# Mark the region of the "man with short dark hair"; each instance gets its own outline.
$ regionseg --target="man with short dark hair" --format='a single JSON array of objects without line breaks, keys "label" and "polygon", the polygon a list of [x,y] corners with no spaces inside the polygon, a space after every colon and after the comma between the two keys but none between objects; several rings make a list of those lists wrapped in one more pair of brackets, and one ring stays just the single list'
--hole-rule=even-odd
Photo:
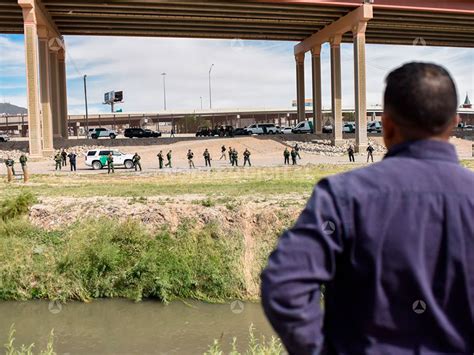
[{"label": "man with short dark hair", "polygon": [[77,159],[77,155],[74,151],[68,154],[68,155],[70,166],[70,170],[71,172],[75,172],[77,170],[76,165]]},{"label": "man with short dark hair", "polygon": [[[384,98],[383,133],[388,152],[383,160],[368,167],[324,179],[318,183],[306,207],[292,228],[283,234],[262,275],[262,303],[268,318],[291,354],[473,354],[474,347],[474,173],[460,166],[454,147],[448,143],[452,129],[457,123],[457,97],[455,84],[446,70],[434,64],[409,63],[389,74]],[[321,285],[325,285],[325,312],[321,310]]]},{"label": "man with short dark hair", "polygon": [[374,161],[373,155],[374,149],[370,143],[369,142],[367,149],[366,148],[367,152],[367,164],[369,161],[370,158],[373,163]]}]

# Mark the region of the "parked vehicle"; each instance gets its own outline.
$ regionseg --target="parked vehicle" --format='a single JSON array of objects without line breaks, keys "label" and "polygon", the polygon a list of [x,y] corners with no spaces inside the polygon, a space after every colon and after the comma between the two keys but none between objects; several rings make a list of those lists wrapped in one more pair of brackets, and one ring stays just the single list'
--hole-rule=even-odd
[{"label": "parked vehicle", "polygon": [[155,138],[160,137],[162,136],[161,132],[157,132],[149,129],[137,128],[126,128],[124,132],[124,136],[128,138]]},{"label": "parked vehicle", "polygon": [[200,127],[196,133],[196,137],[200,137],[217,136],[222,137],[226,136],[231,137],[234,135],[234,128],[231,126],[217,126],[213,129],[212,129],[208,127]]},{"label": "parked vehicle", "polygon": [[466,123],[462,122],[458,124],[457,128],[458,128],[462,130],[466,130],[470,131],[474,129],[474,126],[472,125],[464,124]]},{"label": "parked vehicle", "polygon": [[348,122],[343,125],[343,132],[346,133],[355,133],[356,129],[355,123],[353,122]]},{"label": "parked vehicle", "polygon": [[104,128],[91,128],[93,129],[89,129],[88,136],[93,139],[106,138],[115,139],[117,136],[117,132],[113,130],[111,130]]},{"label": "parked vehicle", "polygon": [[208,127],[201,127],[197,130],[196,135],[196,137],[204,137],[211,136],[212,134],[212,130]]},{"label": "parked vehicle", "polygon": [[127,169],[131,169],[134,167],[133,160],[133,154],[124,154],[117,150],[105,150],[91,150],[87,151],[85,158],[85,164],[95,170],[99,170],[106,166],[107,166],[107,158],[110,152],[112,153],[115,167],[119,166],[123,166]]},{"label": "parked vehicle", "polygon": [[332,133],[333,131],[333,126],[330,124],[328,125],[323,126],[322,131],[322,133]]},{"label": "parked vehicle", "polygon": [[10,141],[10,138],[8,134],[4,133],[0,133],[0,142],[6,142]]},{"label": "parked vehicle", "polygon": [[265,134],[277,134],[277,128],[275,124],[271,123],[264,123],[260,124],[253,124],[247,127],[246,130],[249,134],[258,134],[256,135]]},{"label": "parked vehicle", "polygon": [[282,133],[280,134],[292,134],[293,132],[292,133],[293,128],[291,127],[283,127],[280,132]]},{"label": "parked vehicle", "polygon": [[248,131],[244,128],[236,128],[235,130],[234,128],[233,135],[236,136],[249,135]]},{"label": "parked vehicle", "polygon": [[381,133],[382,131],[382,125],[381,121],[375,121],[373,122],[369,122],[367,125],[367,132],[370,133]]},{"label": "parked vehicle", "polygon": [[314,133],[313,122],[311,121],[302,121],[304,122],[300,122],[292,129],[292,133],[298,134],[301,133]]}]

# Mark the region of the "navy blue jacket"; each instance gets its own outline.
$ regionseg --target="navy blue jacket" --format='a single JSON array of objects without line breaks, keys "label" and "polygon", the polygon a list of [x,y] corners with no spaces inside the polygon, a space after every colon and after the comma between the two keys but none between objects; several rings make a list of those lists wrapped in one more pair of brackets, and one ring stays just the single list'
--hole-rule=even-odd
[{"label": "navy blue jacket", "polygon": [[[291,354],[474,354],[474,173],[460,166],[453,145],[439,141],[423,140],[401,144],[392,148],[380,163],[322,180],[316,187],[306,207],[293,227],[282,235],[262,275],[262,302],[267,317]],[[325,311],[321,307],[321,285],[325,287]]]}]

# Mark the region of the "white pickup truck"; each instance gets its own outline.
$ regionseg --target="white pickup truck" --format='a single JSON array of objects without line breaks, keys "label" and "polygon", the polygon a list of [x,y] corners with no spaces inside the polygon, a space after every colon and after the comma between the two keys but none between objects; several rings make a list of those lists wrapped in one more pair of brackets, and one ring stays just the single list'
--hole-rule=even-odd
[{"label": "white pickup truck", "polygon": [[106,166],[107,166],[107,158],[110,152],[113,156],[113,161],[114,167],[123,166],[127,169],[131,169],[134,167],[133,160],[133,154],[126,154],[119,152],[121,151],[113,150],[101,149],[103,150],[90,150],[86,152],[85,159],[85,164],[95,170],[99,170]]}]

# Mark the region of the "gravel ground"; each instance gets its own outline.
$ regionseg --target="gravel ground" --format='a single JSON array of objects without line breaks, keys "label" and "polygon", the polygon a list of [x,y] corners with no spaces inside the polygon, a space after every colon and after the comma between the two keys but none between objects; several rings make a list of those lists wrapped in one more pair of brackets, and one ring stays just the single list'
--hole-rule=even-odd
[{"label": "gravel ground", "polygon": [[[152,173],[159,172],[169,172],[187,170],[188,166],[186,155],[189,148],[193,150],[195,157],[194,161],[197,170],[207,170],[204,164],[203,153],[206,148],[210,151],[212,159],[212,169],[226,168],[230,166],[227,158],[220,160],[221,145],[230,146],[237,149],[239,153],[239,165],[243,163],[243,151],[247,148],[252,152],[251,161],[254,166],[260,167],[279,166],[283,165],[283,152],[286,146],[294,146],[297,142],[301,148],[300,154],[302,159],[298,161],[298,165],[313,164],[348,164],[347,149],[349,144],[354,144],[354,140],[348,140],[342,147],[333,147],[326,141],[301,142],[291,141],[281,142],[271,139],[262,139],[251,137],[221,138],[220,139],[183,141],[161,146],[155,145],[113,148],[132,154],[136,152],[142,156],[141,162],[144,172]],[[84,163],[84,153],[88,150],[98,148],[108,148],[104,140],[104,145],[79,146],[66,150],[78,153],[77,169],[79,174],[107,174],[106,169],[99,171],[94,171]],[[29,164],[30,173],[43,174],[54,173],[55,164],[51,156],[50,158],[30,159]],[[452,143],[456,145],[459,154],[462,159],[472,158],[472,142],[453,138]],[[165,156],[170,148],[173,152],[173,169],[159,170],[158,165],[157,154],[161,149]],[[375,161],[381,160],[386,151],[381,138],[374,138],[369,141],[375,148],[374,157]],[[19,169],[18,159],[22,151],[0,151],[0,163],[9,155],[16,160]],[[356,154],[356,163],[366,163],[366,152]],[[6,170],[4,164],[0,164],[0,174],[5,174]],[[63,174],[68,174],[69,166],[58,173]],[[116,168],[117,174],[126,170],[122,168]]]}]

